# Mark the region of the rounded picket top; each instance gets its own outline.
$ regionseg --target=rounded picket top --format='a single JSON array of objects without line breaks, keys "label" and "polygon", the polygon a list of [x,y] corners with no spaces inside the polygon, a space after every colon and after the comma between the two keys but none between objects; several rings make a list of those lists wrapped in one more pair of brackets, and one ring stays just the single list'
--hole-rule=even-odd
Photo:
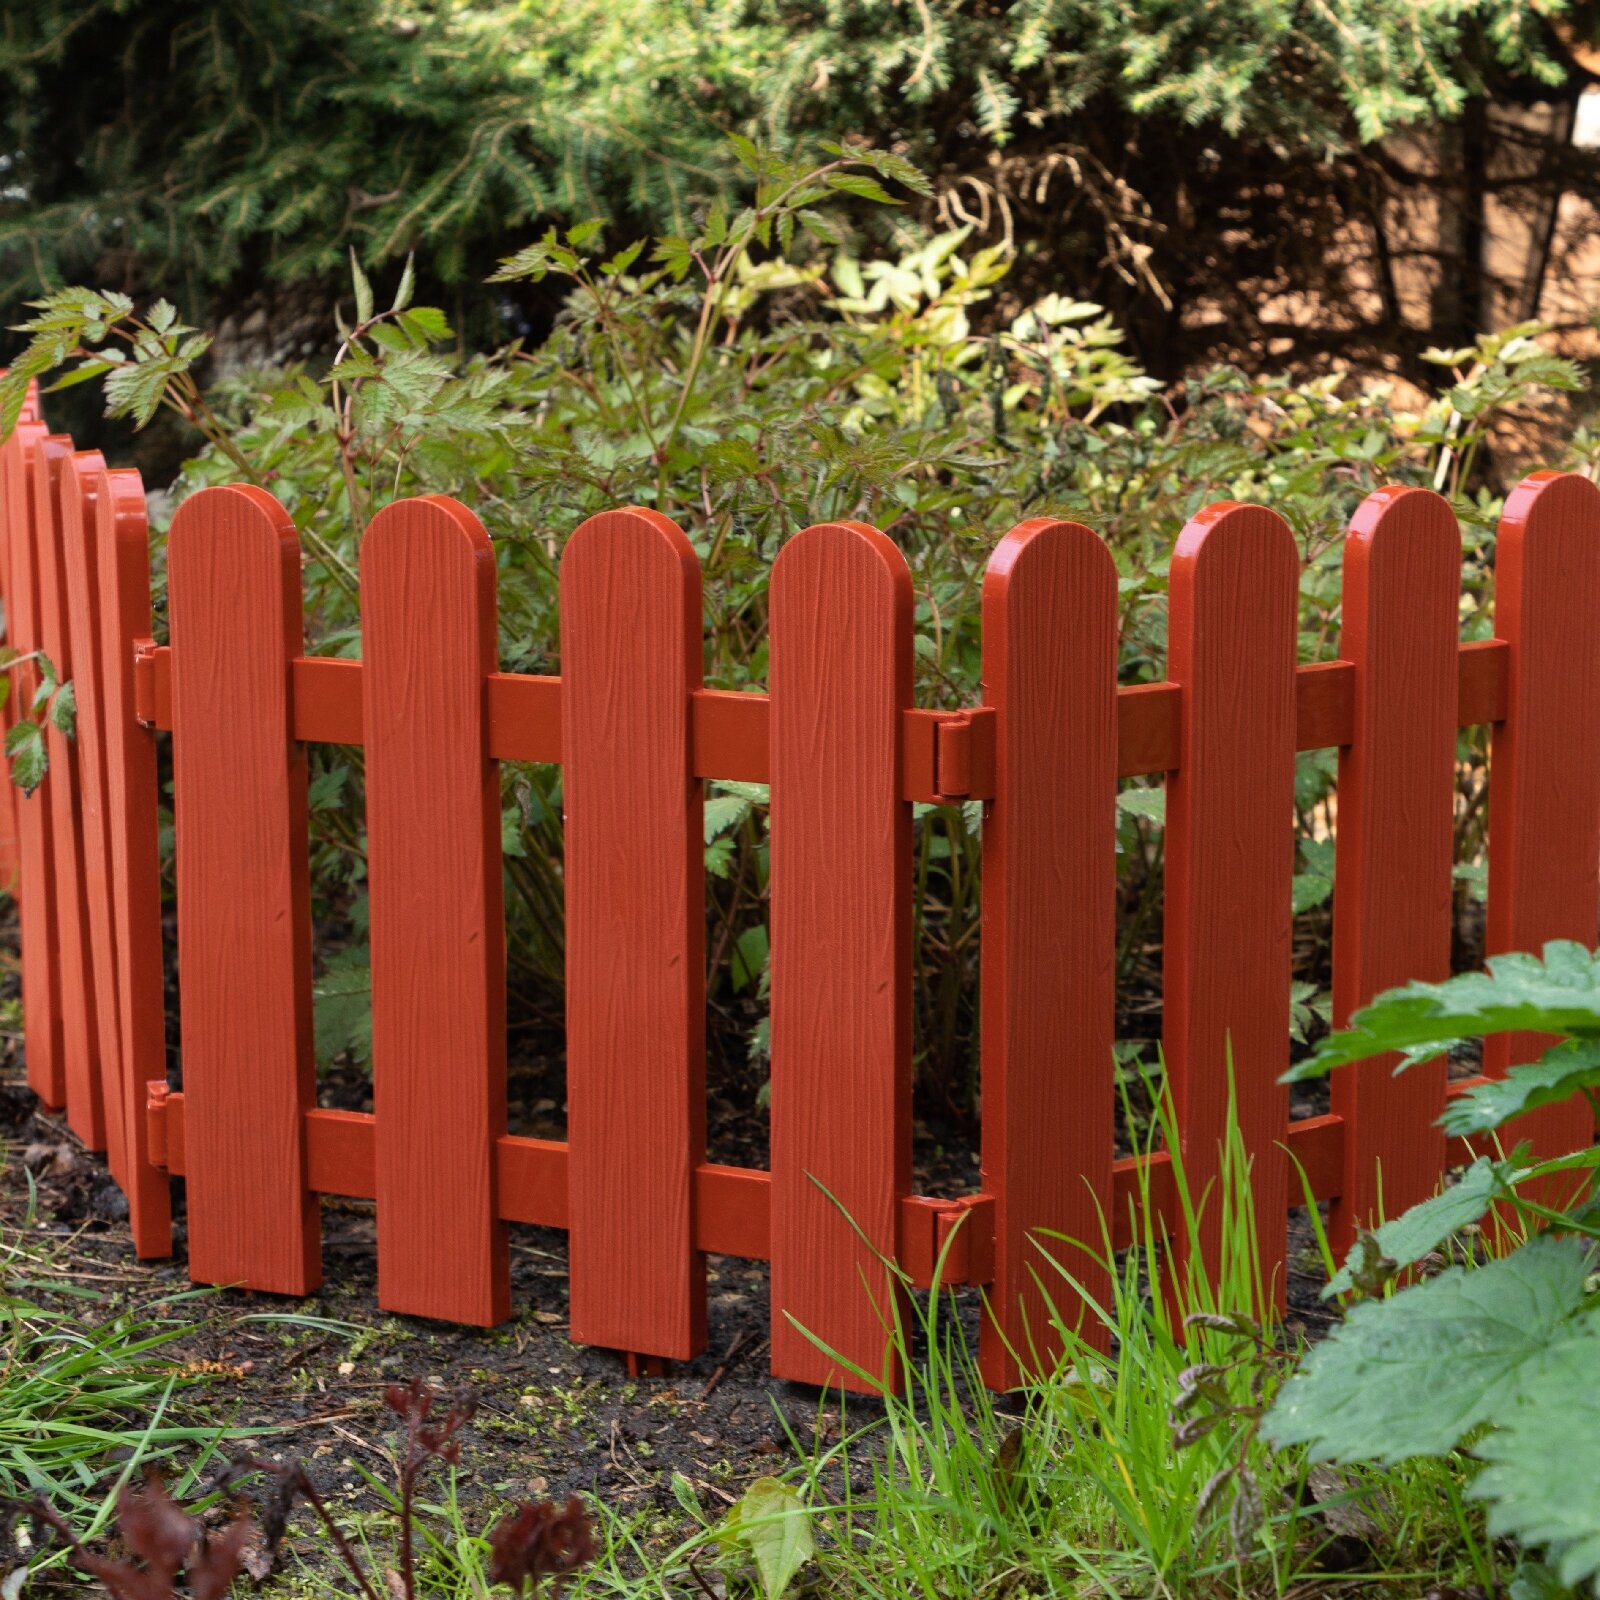
[{"label": "rounded picket top", "polygon": [[1045,581],[1052,576],[1069,583],[1087,599],[1104,594],[1115,604],[1117,576],[1115,561],[1105,541],[1095,531],[1076,521],[1044,517],[1021,521],[999,540],[986,565],[982,596],[986,603],[1008,591],[1012,580],[1026,574],[1029,581]]},{"label": "rounded picket top", "polygon": [[134,468],[108,468],[103,475],[103,491],[96,500],[99,560],[102,573],[102,593],[108,595],[114,592],[106,577],[115,558],[106,554],[108,548],[120,549],[136,543],[141,552],[147,551],[149,534],[148,507],[141,474]]},{"label": "rounded picket top", "polygon": [[1537,540],[1541,546],[1553,542],[1562,548],[1554,557],[1568,555],[1577,560],[1593,560],[1589,551],[1600,539],[1600,487],[1581,474],[1541,470],[1524,477],[1508,495],[1498,524],[1499,549],[1503,553],[1509,544]]},{"label": "rounded picket top", "polygon": [[776,556],[770,579],[771,604],[775,609],[797,603],[815,612],[817,620],[822,622],[825,607],[859,586],[889,602],[897,626],[902,616],[908,626],[913,604],[911,577],[905,558],[897,544],[877,528],[861,522],[846,520],[810,525],[789,539]]},{"label": "rounded picket top", "polygon": [[277,560],[293,560],[297,573],[299,557],[299,535],[291,518],[278,500],[265,490],[247,483],[204,487],[185,499],[175,512],[168,540],[169,566],[176,567],[186,563],[190,550],[217,540],[228,542],[232,559],[245,559],[249,548]]},{"label": "rounded picket top", "polygon": [[362,539],[359,561],[363,583],[370,582],[375,572],[391,570],[391,563],[441,564],[447,569],[460,560],[475,568],[480,604],[495,604],[496,565],[492,543],[480,520],[470,509],[448,495],[425,495],[393,501],[376,512]]},{"label": "rounded picket top", "polygon": [[[1225,501],[1206,506],[1187,522],[1176,543],[1171,564],[1171,579],[1174,592],[1184,583],[1213,582],[1227,585],[1263,570],[1289,576],[1298,585],[1299,555],[1293,532],[1281,515],[1262,505]],[[1253,589],[1260,580],[1254,578],[1246,586]]]},{"label": "rounded picket top", "polygon": [[[1454,619],[1458,606],[1461,535],[1455,514],[1445,497],[1427,488],[1387,485],[1368,494],[1353,514],[1344,543],[1345,586],[1369,582],[1396,585],[1417,595],[1438,596]],[[1347,600],[1342,628],[1346,634],[1362,623]]]},{"label": "rounded picket top", "polygon": [[698,558],[686,534],[675,521],[653,508],[625,507],[598,513],[587,518],[570,536],[562,553],[560,575],[564,592],[570,583],[586,583],[591,572],[601,563],[626,567],[635,578],[658,567],[663,574],[675,564],[693,588],[698,620],[700,567]]}]

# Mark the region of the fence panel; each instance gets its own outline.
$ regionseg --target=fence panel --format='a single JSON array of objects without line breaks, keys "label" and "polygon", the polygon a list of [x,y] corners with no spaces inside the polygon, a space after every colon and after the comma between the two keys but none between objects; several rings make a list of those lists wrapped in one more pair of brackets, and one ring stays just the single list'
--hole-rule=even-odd
[{"label": "fence panel", "polygon": [[574,1340],[649,1356],[688,1358],[704,1346],[706,1288],[703,1259],[693,1243],[693,1184],[705,1152],[705,911],[702,783],[692,774],[691,697],[703,679],[700,565],[686,537],[670,519],[649,510],[621,510],[590,518],[572,535],[561,564],[561,683],[565,856],[571,1327]]},{"label": "fence panel", "polygon": [[[1579,475],[1538,472],[1523,480],[1505,502],[1496,549],[1494,621],[1496,635],[1511,648],[1506,717],[1493,731],[1490,758],[1490,809],[1487,951],[1538,950],[1551,939],[1572,939],[1594,949],[1600,908],[1600,630],[1600,489]],[[1532,1140],[1537,1154],[1552,1157],[1589,1144],[1595,1131],[1592,1107],[1581,1098],[1539,1109],[1517,1120],[1507,1137]],[[1539,1035],[1499,1035],[1485,1042],[1484,1071],[1498,1077],[1512,1064],[1536,1060],[1551,1041]]]},{"label": "fence panel", "polygon": [[[981,1339],[981,1370],[991,1387],[1012,1387],[1025,1372],[1051,1371],[1062,1344],[1050,1321],[1051,1309],[1090,1338],[1105,1337],[1097,1321],[1089,1319],[1050,1258],[1067,1267],[1095,1299],[1106,1301],[1109,1275],[1095,1261],[1111,1211],[1114,1108],[1117,726],[1117,574],[1111,554],[1099,536],[1078,524],[1041,519],[1022,524],[1002,539],[989,563],[983,590],[983,696],[997,715],[995,793],[984,817],[981,998],[984,1190],[996,1197],[995,1273]],[[1093,1255],[1035,1233],[1044,1228],[1090,1245]]]},{"label": "fence panel", "polygon": [[[1352,521],[1345,545],[1340,653],[1354,667],[1353,740],[1341,750],[1337,792],[1333,1007],[1337,1027],[1380,992],[1404,982],[1448,978],[1451,962],[1453,829],[1459,688],[1460,532],[1447,501],[1428,490],[1387,488],[1368,496]],[[1329,1218],[1334,1247],[1341,1252],[1353,1245],[1356,1229],[1398,1214],[1433,1193],[1445,1164],[1445,1138],[1437,1123],[1446,1103],[1446,1066],[1442,1060],[1394,1074],[1397,1058],[1391,1055],[1342,1070],[1332,1078],[1332,1110],[1344,1119],[1344,1181]]]},{"label": "fence panel", "polygon": [[171,617],[178,928],[189,1209],[190,1273],[195,1279],[295,1294],[311,1292],[321,1281],[319,1204],[307,1185],[304,1121],[315,1095],[310,1003],[310,935],[305,754],[293,736],[290,709],[290,664],[302,647],[299,541],[293,525],[273,497],[253,487],[202,489],[178,509],[169,540],[169,604]]},{"label": "fence panel", "polygon": [[116,978],[119,1082],[112,1090],[122,1100],[126,1175],[123,1180],[134,1242],[140,1257],[163,1256],[171,1251],[171,1197],[167,1175],[151,1164],[145,1104],[148,1083],[166,1079],[158,796],[155,736],[138,723],[135,707],[134,650],[149,640],[152,629],[148,530],[143,487],[137,470],[108,470],[96,501],[98,581],[100,600],[104,773]]},{"label": "fence panel", "polygon": [[[46,747],[55,781],[49,785],[62,1017],[62,1041],[68,1126],[90,1149],[103,1150],[106,1145],[106,1124],[100,1078],[97,1008],[92,978],[77,747],[52,721],[46,728]],[[33,461],[34,503],[40,603],[39,643],[64,683],[75,673],[64,566],[64,505],[69,489],[66,468],[74,449],[69,435],[48,435],[36,446]]]},{"label": "fence panel", "polygon": [[[30,795],[16,797],[20,861],[19,924],[23,957],[21,980],[25,1052],[29,1087],[52,1109],[66,1106],[67,1092],[62,1037],[62,998],[57,954],[56,897],[50,775]],[[34,452],[48,431],[38,420],[21,420],[0,450],[0,465],[3,469],[10,569],[7,626],[13,647],[26,656],[41,648],[39,533],[34,504]],[[37,665],[31,662],[13,669],[12,697],[19,711],[28,705],[40,679]]]},{"label": "fence panel", "polygon": [[75,745],[79,795],[79,854],[89,955],[88,986],[93,996],[96,1029],[95,1052],[108,1162],[113,1176],[125,1190],[128,1182],[126,1107],[121,1092],[118,991],[113,938],[108,822],[104,798],[103,688],[97,548],[99,533],[98,498],[104,491],[105,463],[98,451],[70,454],[64,465],[60,492],[63,578],[76,705]]},{"label": "fence panel", "polygon": [[387,1309],[490,1326],[509,1315],[509,1255],[505,1227],[498,1217],[494,1170],[495,1141],[506,1132],[505,962],[499,771],[487,752],[486,678],[496,665],[495,557],[482,524],[460,504],[441,496],[396,502],[375,516],[361,548],[363,682],[373,1013],[373,1060],[380,1303]]},{"label": "fence panel", "polygon": [[[861,523],[832,523],[805,529],[782,548],[771,578],[771,991],[772,1361],[779,1377],[858,1388],[880,1376],[898,1382],[886,1359],[888,1332],[901,1308],[897,1286],[876,1257],[895,1257],[899,1200],[910,1191],[910,808],[901,798],[901,720],[911,701],[911,584],[904,558],[890,539]],[[865,1380],[815,1345],[813,1336],[867,1374]]]},{"label": "fence panel", "polygon": [[[1289,1060],[1295,747],[1298,556],[1292,533],[1280,517],[1263,507],[1224,503],[1205,509],[1182,530],[1170,575],[1169,677],[1182,688],[1178,765],[1167,784],[1163,1040],[1188,1182],[1197,1206],[1206,1197],[1199,1233],[1203,1259],[1214,1274],[1220,1258],[1223,1201],[1218,1182],[1232,1071],[1240,1139],[1252,1167],[1253,1199],[1264,1275],[1276,1274],[1280,1304],[1285,1292],[1288,1098],[1278,1080]],[[1189,1242],[1179,1237],[1180,1275]]]}]

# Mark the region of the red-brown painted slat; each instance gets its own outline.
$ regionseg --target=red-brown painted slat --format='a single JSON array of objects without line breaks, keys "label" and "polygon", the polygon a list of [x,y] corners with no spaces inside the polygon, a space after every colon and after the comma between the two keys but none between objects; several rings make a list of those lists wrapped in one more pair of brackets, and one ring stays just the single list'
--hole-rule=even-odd
[{"label": "red-brown painted slat", "polygon": [[900,1198],[910,1192],[910,810],[902,797],[900,727],[911,698],[911,584],[904,559],[890,539],[862,523],[830,523],[809,528],[788,541],[775,562],[770,593],[772,955],[771,979],[772,1371],[785,1378],[859,1388],[863,1382],[813,1342],[814,1337],[873,1378],[899,1382],[888,1353],[888,1332],[900,1310],[899,1291],[877,1257],[893,1255]]},{"label": "red-brown painted slat", "polygon": [[[1453,817],[1459,688],[1460,533],[1447,501],[1424,488],[1386,488],[1368,496],[1356,513],[1345,543],[1340,654],[1354,666],[1353,725],[1339,765],[1334,912],[1333,1008],[1336,1027],[1383,990],[1414,980],[1435,981],[1449,977],[1452,936]],[[1332,1107],[1347,1123],[1341,1193],[1329,1219],[1334,1245],[1341,1254],[1353,1245],[1356,1229],[1394,1217],[1433,1193],[1444,1165],[1445,1138],[1437,1123],[1446,1102],[1446,1070],[1442,1060],[1395,1075],[1392,1055],[1333,1074]]]},{"label": "red-brown painted slat", "polygon": [[[76,743],[49,722],[45,739],[54,778],[49,787],[56,891],[57,955],[60,971],[62,1042],[68,1126],[92,1150],[106,1148],[106,1122],[100,1078],[97,1009],[92,973]],[[49,435],[36,445],[33,462],[40,610],[39,642],[64,682],[73,679],[75,664],[70,633],[63,544],[66,465],[73,452],[69,435]]]},{"label": "red-brown painted slat", "polygon": [[1062,1345],[1051,1315],[1095,1338],[1101,1328],[1051,1262],[1063,1264],[1101,1305],[1109,1299],[1101,1231],[1111,1201],[1114,1106],[1117,724],[1117,572],[1109,551],[1098,535],[1075,523],[1041,519],[1021,524],[1001,540],[988,565],[982,599],[984,697],[997,719],[995,794],[983,821],[982,985],[983,1187],[997,1198],[996,1271],[980,1342],[984,1380],[998,1389],[1054,1368]]},{"label": "red-brown painted slat", "polygon": [[1230,1057],[1241,1140],[1250,1161],[1262,1267],[1284,1294],[1289,1167],[1281,1146],[1288,1124],[1287,1090],[1277,1082],[1288,1063],[1292,918],[1294,745],[1298,558],[1293,535],[1280,517],[1263,507],[1226,503],[1205,509],[1182,530],[1173,558],[1170,579],[1169,677],[1183,687],[1179,767],[1167,781],[1163,1040],[1188,1178],[1196,1204],[1210,1184],[1200,1228],[1202,1253],[1213,1270],[1219,1260],[1222,1201],[1216,1182],[1228,1104]]},{"label": "red-brown painted slat", "polygon": [[76,750],[79,790],[79,849],[89,955],[88,986],[94,998],[95,1055],[110,1171],[125,1190],[128,1180],[126,1109],[121,1093],[118,993],[112,924],[113,911],[108,826],[104,789],[103,674],[101,647],[98,547],[98,499],[104,491],[105,463],[99,452],[77,452],[65,460],[60,491],[63,575],[76,704]]},{"label": "red-brown painted slat", "polygon": [[173,740],[178,940],[188,1168],[190,1273],[194,1279],[303,1295],[321,1279],[319,1212],[307,1175],[304,1115],[314,1102],[305,757],[292,735],[289,704],[291,662],[302,648],[299,537],[274,498],[250,486],[205,488],[186,500],[175,516],[168,545],[173,711],[181,732]]},{"label": "red-brown painted slat", "polygon": [[[67,1095],[62,1038],[62,1017],[51,797],[49,774],[31,796],[16,798],[20,859],[19,931],[23,958],[21,980],[26,1067],[29,1085],[48,1108],[63,1108]],[[47,432],[38,421],[20,421],[0,450],[9,536],[12,590],[8,597],[7,629],[15,649],[29,655],[41,646],[38,518],[34,506],[33,454]],[[12,670],[12,703],[19,709],[28,706],[39,681],[38,668],[31,661]]]},{"label": "red-brown painted slat", "polygon": [[104,770],[117,1001],[119,1096],[123,1109],[125,1172],[123,1181],[135,1247],[141,1257],[164,1256],[171,1252],[171,1198],[167,1176],[151,1164],[144,1108],[147,1084],[166,1077],[158,796],[155,739],[134,717],[134,651],[151,633],[150,564],[145,498],[139,473],[129,468],[106,472],[96,506],[100,601]]},{"label": "red-brown painted slat", "polygon": [[506,1132],[505,961],[499,776],[487,744],[485,677],[495,667],[496,625],[495,553],[478,519],[452,499],[430,496],[389,504],[372,521],[361,550],[362,622],[380,1303],[387,1309],[489,1326],[509,1315],[509,1253],[494,1191],[494,1142]]},{"label": "red-brown painted slat", "polygon": [[[1496,726],[1491,741],[1487,952],[1537,951],[1551,939],[1570,939],[1594,949],[1600,912],[1600,629],[1600,489],[1580,475],[1537,472],[1524,479],[1507,499],[1499,525],[1495,567],[1494,625],[1497,637],[1506,642],[1510,656],[1505,720]],[[1577,1099],[1534,1111],[1511,1126],[1511,1139],[1532,1139],[1537,1155],[1558,1156],[1591,1142],[1593,1118],[1589,1105]],[[1540,1035],[1499,1035],[1484,1044],[1486,1073],[1500,1077],[1510,1064],[1536,1060],[1551,1041]]]},{"label": "red-brown painted slat", "polygon": [[705,1004],[703,791],[692,770],[691,695],[700,684],[703,647],[699,561],[681,529],[658,512],[632,509],[599,514],[575,530],[563,554],[560,578],[565,855],[567,1071],[572,1338],[641,1355],[687,1359],[705,1345],[704,1264],[693,1239],[694,1175],[705,1149]]},{"label": "red-brown painted slat", "polygon": [[[0,599],[6,620],[5,645],[17,650],[17,607],[16,546],[25,538],[21,526],[14,526],[11,500],[6,486],[12,440],[0,442]],[[21,796],[12,784],[5,782],[0,800],[0,888],[20,900],[19,873],[22,855],[19,815]],[[19,417],[19,426],[38,422],[37,383],[30,382]],[[9,731],[20,711],[15,682],[0,715],[0,731]]]}]

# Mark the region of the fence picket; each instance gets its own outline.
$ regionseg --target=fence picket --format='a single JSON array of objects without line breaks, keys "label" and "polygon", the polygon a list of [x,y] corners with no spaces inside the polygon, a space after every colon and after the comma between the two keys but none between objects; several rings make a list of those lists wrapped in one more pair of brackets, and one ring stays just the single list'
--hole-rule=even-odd
[{"label": "fence picket", "polygon": [[293,1294],[310,1293],[321,1281],[319,1204],[307,1184],[304,1120],[315,1096],[310,1004],[310,935],[305,754],[291,734],[290,663],[302,648],[299,540],[292,523],[272,496],[250,486],[204,488],[184,502],[174,520],[168,544],[173,716],[181,731],[173,745],[184,1100],[188,1141],[189,1247],[192,1278]]},{"label": "fence picket", "polygon": [[[1050,1310],[1091,1339],[1105,1337],[1049,1258],[1068,1268],[1092,1297],[1105,1304],[1110,1283],[1098,1259],[1103,1218],[1111,1216],[1114,1111],[1117,723],[1117,572],[1110,552],[1098,535],[1075,523],[1041,519],[1021,524],[1001,540],[988,565],[983,591],[984,702],[997,708],[996,794],[986,808],[983,831],[982,973],[983,1175],[997,1207],[995,1271],[981,1337],[980,1361],[985,1380],[995,1388],[1013,1387],[1025,1372],[1051,1371],[1061,1349]],[[1038,1228],[1063,1236],[1038,1240]]]},{"label": "fence picket", "polygon": [[141,1257],[164,1256],[171,1251],[171,1197],[167,1175],[151,1164],[145,1104],[148,1083],[166,1079],[158,796],[155,735],[139,725],[135,711],[134,650],[151,636],[150,563],[144,492],[136,469],[108,470],[96,506],[100,605],[105,808],[107,817],[117,1001],[119,1094],[124,1108],[125,1175],[122,1181],[135,1248]]},{"label": "fence picket", "polygon": [[896,1255],[898,1205],[910,1187],[910,809],[901,797],[900,717],[911,701],[911,585],[904,558],[889,538],[862,523],[840,522],[809,527],[789,541],[776,560],[770,586],[771,696],[771,966],[772,1370],[787,1379],[860,1388],[864,1381],[812,1342],[818,1338],[872,1379],[900,1380],[887,1357],[888,1333],[901,1306],[898,1287],[877,1258]]},{"label": "fence picket", "polygon": [[[1448,978],[1451,961],[1453,829],[1459,669],[1460,533],[1447,501],[1424,489],[1386,488],[1369,495],[1355,514],[1345,543],[1340,650],[1355,669],[1353,738],[1341,751],[1337,791],[1333,1003],[1336,1027],[1380,992],[1406,981]],[[1445,1136],[1436,1123],[1446,1104],[1446,1068],[1442,1059],[1395,1075],[1392,1055],[1339,1071],[1332,1078],[1332,1110],[1344,1119],[1344,1178],[1329,1219],[1335,1250],[1348,1251],[1357,1229],[1394,1216],[1433,1193],[1445,1164]]]},{"label": "fence picket", "polygon": [[[1487,953],[1538,949],[1551,939],[1572,939],[1594,949],[1600,908],[1600,638],[1593,621],[1600,604],[1600,488],[1577,474],[1537,472],[1524,479],[1507,499],[1499,524],[1495,570],[1494,633],[1511,648],[1506,716],[1493,730],[1490,757],[1490,807]],[[1507,1129],[1507,1143],[1530,1138],[1538,1155],[1553,1157],[1591,1144],[1594,1133],[1593,1107],[1579,1097],[1530,1112]],[[1536,1060],[1551,1041],[1539,1035],[1511,1034],[1485,1040],[1484,1070],[1497,1077],[1513,1064]]]},{"label": "fence picket", "polygon": [[[57,945],[57,887],[54,869],[54,839],[51,815],[51,779],[49,773],[29,797],[16,796],[20,859],[19,923],[23,958],[21,980],[27,1083],[49,1108],[65,1107],[67,1094],[62,1038],[62,1002]],[[3,469],[11,578],[6,625],[15,649],[27,656],[40,648],[39,526],[34,504],[34,452],[48,431],[39,421],[21,420],[0,450]],[[12,699],[19,715],[28,706],[39,680],[37,664],[30,662],[13,669]]]},{"label": "fence picket", "polygon": [[[14,521],[8,486],[12,448],[10,439],[0,444],[0,603],[5,611],[5,646],[17,651],[17,547],[25,537],[20,523]],[[22,797],[8,780],[0,797],[0,890],[8,891],[20,902],[20,868],[22,856],[20,810]],[[30,382],[18,419],[19,426],[38,422],[37,383]],[[13,680],[12,691],[0,713],[0,732],[9,732],[19,712],[18,684]]]},{"label": "fence picket", "polygon": [[374,518],[362,544],[363,725],[365,733],[380,1304],[387,1309],[490,1326],[509,1315],[509,1255],[505,1226],[498,1218],[494,1173],[495,1141],[506,1132],[505,962],[499,770],[488,754],[485,679],[497,665],[494,551],[479,521],[461,505],[440,495],[389,504]]},{"label": "fence picket", "polygon": [[[1206,1195],[1199,1231],[1203,1260],[1214,1273],[1220,1258],[1222,1201],[1217,1182],[1233,1070],[1240,1140],[1251,1163],[1255,1218],[1264,1275],[1275,1275],[1280,1304],[1285,1291],[1288,1097],[1277,1080],[1288,1065],[1291,967],[1296,640],[1299,566],[1293,535],[1280,517],[1263,507],[1225,503],[1206,508],[1183,529],[1174,553],[1170,574],[1169,677],[1181,686],[1180,766],[1167,780],[1163,1039],[1188,1181],[1197,1206]],[[1180,1273],[1189,1241],[1178,1239]]]},{"label": "fence picket", "polygon": [[101,646],[98,546],[99,528],[98,499],[104,492],[105,462],[98,451],[77,452],[66,459],[60,491],[63,577],[76,704],[76,749],[79,799],[78,843],[89,959],[88,986],[93,996],[96,1028],[95,1050],[109,1169],[125,1190],[128,1183],[126,1105],[121,1090],[118,989],[113,938],[108,823],[104,796],[103,673]]},{"label": "fence picket", "polygon": [[[56,779],[50,786],[50,810],[56,892],[55,898],[67,1123],[92,1151],[106,1148],[106,1122],[101,1083],[96,995],[93,989],[77,745],[50,721],[45,732],[49,762]],[[33,465],[40,609],[39,643],[64,683],[74,678],[75,665],[70,632],[64,549],[66,467],[74,448],[68,435],[48,435],[35,446]]]},{"label": "fence picket", "polygon": [[703,791],[692,770],[691,695],[701,684],[702,631],[699,562],[682,530],[658,512],[629,509],[593,516],[573,533],[561,564],[562,740],[565,852],[571,1333],[574,1340],[650,1356],[688,1359],[704,1346],[706,1285],[702,1257],[693,1244],[692,1185],[705,1151],[705,1005]]}]

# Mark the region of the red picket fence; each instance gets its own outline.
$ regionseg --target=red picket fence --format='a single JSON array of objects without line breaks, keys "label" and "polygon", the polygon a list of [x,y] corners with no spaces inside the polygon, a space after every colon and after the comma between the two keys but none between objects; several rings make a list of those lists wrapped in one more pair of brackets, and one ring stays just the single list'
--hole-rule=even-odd
[{"label": "red picket fence", "polygon": [[[1381,1061],[1337,1078],[1331,1114],[1290,1122],[1287,1094],[1295,752],[1339,748],[1334,1003],[1341,1017],[1381,988],[1449,971],[1456,729],[1493,724],[1489,949],[1596,938],[1600,887],[1600,491],[1581,477],[1535,473],[1512,494],[1499,532],[1494,640],[1458,643],[1460,535],[1446,502],[1425,490],[1385,489],[1362,505],[1347,539],[1341,660],[1296,666],[1297,546],[1285,522],[1262,506],[1213,505],[1185,528],[1172,561],[1168,682],[1118,687],[1116,569],[1097,535],[1067,521],[1024,522],[999,541],[983,587],[984,705],[949,713],[912,705],[912,581],[892,541],[855,522],[807,528],[778,555],[771,581],[769,695],[704,690],[699,565],[682,531],[651,510],[609,511],[574,532],[561,564],[562,676],[498,673],[494,555],[471,511],[434,495],[391,505],[374,520],[361,553],[363,660],[304,656],[298,537],[278,503],[253,487],[206,489],[180,507],[169,543],[170,646],[154,646],[140,484],[29,417],[1,452],[6,535],[1,574],[15,646],[45,649],[78,686],[77,743],[53,737],[50,777],[16,808],[29,1081],[89,1144],[108,1149],[141,1254],[170,1250],[169,1172],[188,1178],[189,1266],[195,1280],[303,1295],[320,1283],[319,1195],[376,1200],[379,1300],[392,1311],[489,1325],[509,1314],[507,1222],[569,1230],[572,1337],[646,1358],[692,1357],[705,1341],[706,1252],[770,1260],[774,1374],[860,1386],[836,1356],[887,1379],[885,1327],[907,1276],[983,1287],[982,1371],[997,1386],[1051,1357],[1045,1292],[1067,1318],[1077,1305],[1040,1250],[1040,1229],[1091,1242],[1133,1236],[1140,1162],[1113,1159],[1115,795],[1122,777],[1167,775],[1164,1044],[1188,1166],[1200,1184],[1216,1173],[1231,1061],[1265,1257],[1282,1285],[1293,1157],[1345,1240],[1360,1220],[1422,1199],[1464,1151],[1435,1126],[1448,1090],[1441,1064],[1393,1077]],[[911,1192],[911,803],[983,799],[982,1192],[955,1201]],[[771,1172],[705,1160],[702,784],[709,777],[771,784]],[[561,762],[565,770],[569,1136],[564,1143],[507,1135],[499,761]],[[305,745],[360,744],[365,758],[373,984],[374,1113],[319,1108],[312,1057]],[[172,730],[183,1088],[165,1084],[155,740]],[[1552,1106],[1526,1125],[1543,1149],[1571,1148],[1593,1136],[1585,1112]],[[1169,1161],[1154,1156],[1151,1205],[1176,1220]],[[1511,1038],[1486,1063],[1494,1073],[1538,1046]],[[1072,1257],[1091,1292],[1105,1273]]]}]

